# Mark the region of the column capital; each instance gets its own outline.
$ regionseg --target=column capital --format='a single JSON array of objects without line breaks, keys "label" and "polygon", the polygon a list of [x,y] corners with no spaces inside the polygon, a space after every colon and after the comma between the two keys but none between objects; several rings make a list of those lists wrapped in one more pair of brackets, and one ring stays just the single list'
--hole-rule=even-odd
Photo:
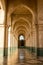
[{"label": "column capital", "polygon": [[9,28],[11,26],[9,25],[4,25],[4,27]]}]

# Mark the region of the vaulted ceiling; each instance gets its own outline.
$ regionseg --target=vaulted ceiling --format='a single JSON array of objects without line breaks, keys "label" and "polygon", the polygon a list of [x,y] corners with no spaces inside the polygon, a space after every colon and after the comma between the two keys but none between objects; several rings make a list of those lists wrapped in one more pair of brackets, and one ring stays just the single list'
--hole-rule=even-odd
[{"label": "vaulted ceiling", "polygon": [[[29,36],[29,35],[32,31],[31,32],[32,26],[34,23],[34,22],[36,11],[37,5],[36,7],[37,3],[37,0],[33,1],[35,0],[9,0],[7,1],[8,5],[8,11],[7,9],[8,15],[7,14],[8,18],[7,16],[8,22],[8,24],[11,25],[12,29],[14,35],[19,36],[17,35],[24,34],[26,38],[27,37]],[[31,4],[31,5],[30,6],[30,4]]]},{"label": "vaulted ceiling", "polygon": [[7,9],[6,7],[7,11],[6,9],[7,13],[7,25],[11,25],[13,33],[13,34],[19,36],[17,35],[24,34],[26,38],[27,36],[28,38],[28,34],[29,36],[32,31],[32,26],[34,25],[35,21],[35,17],[37,13],[37,0],[6,0],[6,5]]}]

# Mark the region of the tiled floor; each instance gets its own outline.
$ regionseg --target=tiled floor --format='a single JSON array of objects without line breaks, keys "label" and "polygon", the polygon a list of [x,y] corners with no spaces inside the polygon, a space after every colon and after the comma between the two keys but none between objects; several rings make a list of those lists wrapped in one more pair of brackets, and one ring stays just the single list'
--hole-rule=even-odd
[{"label": "tiled floor", "polygon": [[[16,53],[11,56],[9,56],[8,60],[8,62],[6,58],[5,57],[2,65],[43,65],[43,56],[41,59],[41,57],[37,59],[35,55],[31,54],[30,52],[25,49],[19,49],[15,52]],[[1,65],[1,64],[0,63],[0,65]]]}]

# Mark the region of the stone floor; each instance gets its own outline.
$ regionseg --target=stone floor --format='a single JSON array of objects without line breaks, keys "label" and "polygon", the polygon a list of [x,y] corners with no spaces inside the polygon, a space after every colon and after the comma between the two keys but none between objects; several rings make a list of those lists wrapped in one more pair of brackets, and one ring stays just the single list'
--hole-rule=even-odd
[{"label": "stone floor", "polygon": [[43,57],[38,58],[33,54],[25,49],[20,49],[16,50],[16,52],[12,55],[10,55],[7,60],[5,57],[3,60],[3,63],[0,63],[0,65],[43,65]]}]

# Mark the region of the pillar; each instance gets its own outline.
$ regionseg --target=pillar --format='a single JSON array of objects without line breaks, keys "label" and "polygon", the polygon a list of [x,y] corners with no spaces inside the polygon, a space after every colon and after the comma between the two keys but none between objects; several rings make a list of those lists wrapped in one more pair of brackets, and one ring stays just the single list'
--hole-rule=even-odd
[{"label": "pillar", "polygon": [[8,55],[8,31],[7,20],[7,0],[5,2],[5,19],[4,28],[5,26],[4,31],[4,56],[7,57]]},{"label": "pillar", "polygon": [[38,56],[43,56],[43,24],[39,24],[39,35],[38,33],[39,37],[39,41],[38,50],[37,53],[38,51]]},{"label": "pillar", "polygon": [[36,52],[37,50],[37,59],[39,54],[38,48],[39,46],[39,27],[37,23],[36,25],[36,37],[37,47]]},{"label": "pillar", "polygon": [[12,54],[12,46],[13,42],[12,31],[10,31],[10,54]]},{"label": "pillar", "polygon": [[8,56],[8,28],[5,24],[5,28],[4,37],[4,56]]},{"label": "pillar", "polygon": [[35,25],[33,25],[32,37],[32,42],[33,46],[32,51],[33,52],[37,55],[37,31]]}]

